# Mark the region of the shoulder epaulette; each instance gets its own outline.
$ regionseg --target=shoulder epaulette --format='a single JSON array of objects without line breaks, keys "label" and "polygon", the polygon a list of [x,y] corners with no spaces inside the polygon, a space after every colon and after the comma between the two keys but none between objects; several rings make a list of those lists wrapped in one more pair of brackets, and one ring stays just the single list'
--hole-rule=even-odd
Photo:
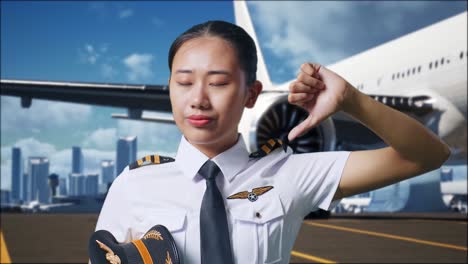
[{"label": "shoulder epaulette", "polygon": [[258,150],[254,152],[249,155],[249,158],[259,158],[263,157],[267,155],[277,148],[281,146],[282,146],[284,151],[286,152],[287,148],[287,145],[283,143],[284,142],[280,139],[269,139],[266,144],[262,145]]},{"label": "shoulder epaulette", "polygon": [[130,170],[142,167],[148,165],[150,165],[161,164],[175,161],[175,159],[170,157],[163,156],[157,155],[148,155],[143,158],[138,160],[133,163],[130,164],[129,167]]}]

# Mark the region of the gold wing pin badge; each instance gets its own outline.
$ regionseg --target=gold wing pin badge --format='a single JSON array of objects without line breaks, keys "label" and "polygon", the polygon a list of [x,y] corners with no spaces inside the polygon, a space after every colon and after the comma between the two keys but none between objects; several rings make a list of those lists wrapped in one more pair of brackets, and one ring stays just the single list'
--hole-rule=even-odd
[{"label": "gold wing pin badge", "polygon": [[252,192],[245,191],[239,192],[228,197],[226,198],[229,199],[247,199],[252,202],[255,202],[258,198],[261,194],[262,195],[275,187],[271,186],[263,186],[265,187],[261,187],[255,188],[252,190]]},{"label": "gold wing pin badge", "polygon": [[103,249],[107,252],[106,255],[106,260],[108,260],[110,264],[121,264],[121,261],[118,255],[115,255],[113,251],[106,245],[98,240],[96,240],[96,241],[102,250]]}]

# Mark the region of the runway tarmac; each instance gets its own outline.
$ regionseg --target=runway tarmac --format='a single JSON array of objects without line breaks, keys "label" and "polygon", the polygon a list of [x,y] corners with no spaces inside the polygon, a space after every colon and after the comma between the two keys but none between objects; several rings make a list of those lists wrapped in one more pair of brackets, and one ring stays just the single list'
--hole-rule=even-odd
[{"label": "runway tarmac", "polygon": [[[328,219],[305,220],[295,244],[290,263],[468,263],[467,237],[468,227],[466,214],[372,214],[362,215],[358,218],[354,215],[333,215]],[[1,232],[4,239],[2,243],[2,263],[9,259],[14,263],[87,263],[87,244],[89,236],[93,232],[98,214],[23,214],[1,213]]]}]

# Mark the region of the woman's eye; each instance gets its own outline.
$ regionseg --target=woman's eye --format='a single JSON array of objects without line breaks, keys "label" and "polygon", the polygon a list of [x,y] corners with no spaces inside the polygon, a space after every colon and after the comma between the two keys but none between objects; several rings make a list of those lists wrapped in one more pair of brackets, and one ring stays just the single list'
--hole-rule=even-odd
[{"label": "woman's eye", "polygon": [[210,83],[211,86],[224,86],[228,84],[229,83]]},{"label": "woman's eye", "polygon": [[183,86],[189,86],[193,84],[189,82],[178,82],[177,81],[178,85]]}]

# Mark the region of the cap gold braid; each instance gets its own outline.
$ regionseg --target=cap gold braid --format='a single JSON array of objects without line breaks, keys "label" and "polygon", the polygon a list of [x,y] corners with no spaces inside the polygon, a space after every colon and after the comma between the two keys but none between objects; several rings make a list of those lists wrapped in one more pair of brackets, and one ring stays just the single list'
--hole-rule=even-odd
[{"label": "cap gold braid", "polygon": [[141,257],[142,257],[143,261],[144,264],[153,264],[153,262],[150,254],[144,243],[143,244],[142,240],[133,240],[135,241],[130,242],[134,244],[139,252]]}]

